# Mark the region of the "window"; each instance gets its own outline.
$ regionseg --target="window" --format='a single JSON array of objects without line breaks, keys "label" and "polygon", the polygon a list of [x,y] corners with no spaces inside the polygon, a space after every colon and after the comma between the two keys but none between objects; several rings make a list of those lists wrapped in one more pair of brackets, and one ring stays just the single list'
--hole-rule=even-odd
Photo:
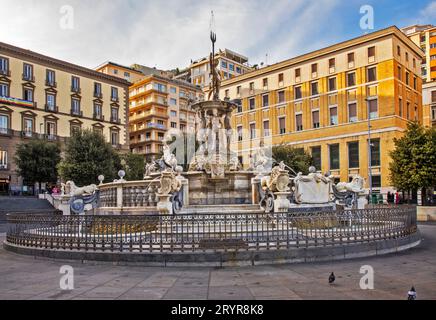
[{"label": "window", "polygon": [[23,66],[23,80],[29,81],[33,81],[34,80],[33,75],[33,66],[29,64],[24,63]]},{"label": "window", "polygon": [[359,168],[359,142],[349,142],[348,145],[348,164],[349,168]]},{"label": "window", "polygon": [[8,59],[3,57],[0,57],[0,74],[7,75],[9,74],[9,66]]},{"label": "window", "polygon": [[177,128],[177,123],[175,122],[171,122],[170,124],[171,128]]},{"label": "window", "polygon": [[113,72],[115,75],[118,75],[118,70],[116,69],[114,69]]},{"label": "window", "polygon": [[357,103],[349,103],[348,106],[348,122],[353,123],[353,122],[357,122],[358,118],[357,117]]},{"label": "window", "polygon": [[280,86],[280,83],[283,83],[284,79],[284,74],[282,73],[281,72],[278,76],[278,81]]},{"label": "window", "polygon": [[375,61],[375,46],[373,46],[368,48],[368,62],[370,62],[370,63]]},{"label": "window", "polygon": [[23,99],[26,101],[33,102],[33,89],[29,88],[24,88],[23,91]]},{"label": "window", "polygon": [[8,97],[9,95],[9,85],[5,83],[0,83],[0,97]]},{"label": "window", "polygon": [[280,119],[279,117],[279,134],[285,134],[286,132],[286,121],[285,117],[281,117]]},{"label": "window", "polygon": [[70,135],[72,135],[80,131],[81,130],[81,126],[79,124],[71,123],[70,126]]},{"label": "window", "polygon": [[312,118],[313,128],[319,128],[320,126],[319,114],[319,110],[315,110],[317,111],[312,111]]},{"label": "window", "polygon": [[46,102],[47,110],[50,111],[55,111],[56,103],[56,96],[54,94],[50,93],[46,93]]},{"label": "window", "polygon": [[80,115],[80,101],[81,100],[72,98],[72,104],[71,113],[74,115]]},{"label": "window", "polygon": [[311,67],[312,77],[316,77],[317,71],[317,63],[315,63],[311,65]]},{"label": "window", "polygon": [[279,91],[278,94],[278,103],[284,103],[285,101],[285,92],[283,91]]},{"label": "window", "polygon": [[237,66],[236,68],[236,72],[240,74],[242,73],[242,71],[241,67]]},{"label": "window", "polygon": [[228,98],[229,98],[229,89],[226,89],[225,92],[225,97]]},{"label": "window", "polygon": [[101,87],[101,83],[99,83],[95,82],[94,85],[94,97],[99,97],[99,99],[102,95]]},{"label": "window", "polygon": [[119,111],[118,107],[113,106],[112,108],[111,106],[111,122],[113,122],[118,123],[119,121]]},{"label": "window", "polygon": [[330,107],[329,111],[330,115],[330,125],[336,125],[338,124],[338,120],[337,107]]},{"label": "window", "polygon": [[413,87],[416,91],[417,89],[417,79],[414,75],[413,82]]},{"label": "window", "polygon": [[242,106],[241,102],[237,104],[237,111],[238,113],[242,112]]},{"label": "window", "polygon": [[177,105],[177,99],[173,98],[170,98],[170,105],[174,105],[172,106]]},{"label": "window", "polygon": [[241,86],[237,86],[236,90],[237,88],[236,92],[237,90],[237,96],[240,96],[241,92]]},{"label": "window", "polygon": [[316,146],[311,148],[311,152],[313,163],[313,167],[314,165],[317,170],[321,170],[321,146]]},{"label": "window", "polygon": [[347,73],[347,85],[348,87],[355,86],[356,84],[356,73],[354,72],[351,72]]},{"label": "window", "polygon": [[296,131],[302,131],[303,129],[303,123],[302,114],[297,114],[296,117]]},{"label": "window", "polygon": [[102,105],[99,103],[95,103],[94,101],[94,114],[93,112],[94,118],[98,119],[102,119]]},{"label": "window", "polygon": [[371,178],[372,183],[372,187],[375,188],[381,188],[381,176],[379,175],[373,175]]},{"label": "window", "polygon": [[368,82],[372,82],[377,80],[377,76],[376,67],[371,67],[367,68],[367,80]]},{"label": "window", "polygon": [[46,122],[46,132],[47,138],[51,140],[55,139],[56,131],[56,123],[54,122]]},{"label": "window", "polygon": [[416,60],[417,59],[413,58],[413,68],[416,68]]},{"label": "window", "polygon": [[319,94],[318,87],[318,82],[312,82],[311,85],[311,93],[312,97],[313,95],[317,95]]},{"label": "window", "polygon": [[348,53],[347,55],[348,67],[350,68],[354,67],[354,63],[355,57],[354,53]]},{"label": "window", "polygon": [[47,70],[46,73],[46,85],[51,86],[55,86],[55,71],[51,70]]},{"label": "window", "polygon": [[75,92],[79,92],[80,90],[80,78],[78,77],[72,76],[71,89],[71,91]]},{"label": "window", "polygon": [[31,137],[34,130],[34,124],[33,119],[29,118],[24,118],[23,121],[23,132],[26,137]]},{"label": "window", "polygon": [[269,136],[270,134],[269,129],[270,131],[269,126],[269,120],[265,120],[263,123],[263,132],[265,137]]},{"label": "window", "polygon": [[0,151],[0,169],[7,169],[8,159],[8,155],[7,151]]},{"label": "window", "polygon": [[333,78],[329,78],[328,81],[329,91],[335,91],[336,89],[336,77],[331,77]]},{"label": "window", "polygon": [[339,147],[339,144],[332,144],[334,145],[329,145],[329,162],[330,170],[338,170],[340,167]]},{"label": "window", "polygon": [[406,118],[409,119],[410,119],[410,104],[408,101],[406,104]]},{"label": "window", "polygon": [[229,69],[230,71],[234,71],[234,64],[229,64]]},{"label": "window", "polygon": [[177,88],[175,87],[170,87],[170,93],[175,94],[177,93]]},{"label": "window", "polygon": [[295,69],[295,79],[298,83],[300,80],[301,74],[301,70],[302,69],[299,68]]},{"label": "window", "polygon": [[296,86],[298,87],[294,87],[295,99],[296,100],[301,99],[302,97],[302,95],[301,86]]},{"label": "window", "polygon": [[111,142],[112,146],[117,146],[119,143],[119,133],[116,131],[111,131]]},{"label": "window", "polygon": [[252,123],[248,126],[250,126],[250,139],[254,139],[256,138],[256,134],[255,123]]},{"label": "window", "polygon": [[407,51],[405,54],[406,62],[410,61],[409,60],[409,56]]},{"label": "window", "polygon": [[221,67],[223,68],[227,68],[227,62],[223,60],[222,62],[221,60]]},{"label": "window", "polygon": [[263,87],[265,91],[268,87],[268,80],[269,79],[265,78],[263,80]]},{"label": "window", "polygon": [[9,128],[9,116],[0,114],[0,134],[8,134]]},{"label": "window", "polygon": [[250,82],[249,85],[250,94],[251,93],[255,92],[254,91],[254,82]]},{"label": "window", "polygon": [[249,101],[249,110],[254,110],[255,108],[255,98],[250,98]]},{"label": "window", "polygon": [[372,100],[368,100],[369,108],[369,115],[370,119],[373,119],[378,117],[378,99],[370,99]]},{"label": "window", "polygon": [[262,106],[265,107],[269,106],[269,96],[270,95],[266,94],[262,96]]},{"label": "window", "polygon": [[329,62],[329,72],[332,73],[335,71],[335,58],[330,58],[328,64]]},{"label": "window", "polygon": [[118,88],[114,87],[111,87],[111,100],[114,101],[118,101]]},{"label": "window", "polygon": [[128,72],[124,72],[124,77],[126,78],[130,78],[130,73]]},{"label": "window", "polygon": [[401,56],[401,49],[399,45],[397,45],[397,55],[400,56]]},{"label": "window", "polygon": [[402,71],[401,66],[398,66],[397,68],[398,78],[401,82],[402,80]]},{"label": "window", "polygon": [[434,91],[431,91],[431,101],[432,103],[436,103],[436,90],[432,90]]},{"label": "window", "polygon": [[406,72],[406,85],[409,85],[410,83],[410,73],[408,72]]},{"label": "window", "polygon": [[171,117],[177,117],[177,112],[173,110],[171,110],[170,113]]},{"label": "window", "polygon": [[378,139],[371,139],[371,166],[379,166],[381,165],[380,150],[380,140]]},{"label": "window", "polygon": [[237,127],[238,141],[242,141],[243,139],[242,130],[242,126],[239,126]]},{"label": "window", "polygon": [[402,117],[403,115],[403,103],[401,98],[399,98],[399,116]]}]

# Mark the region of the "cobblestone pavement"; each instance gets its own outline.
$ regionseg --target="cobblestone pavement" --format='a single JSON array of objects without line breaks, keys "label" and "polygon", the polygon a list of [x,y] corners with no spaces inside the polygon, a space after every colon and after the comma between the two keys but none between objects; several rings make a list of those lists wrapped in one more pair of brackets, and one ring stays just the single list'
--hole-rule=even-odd
[{"label": "cobblestone pavement", "polygon": [[[419,247],[401,253],[375,257],[322,263],[228,268],[166,268],[131,266],[114,266],[109,264],[95,263],[64,262],[17,255],[0,248],[0,299],[178,299],[330,299],[406,299],[408,290],[414,285],[417,291],[418,299],[436,299],[436,224],[419,225],[424,239]],[[59,268],[66,263],[74,268],[74,290],[62,291],[59,287],[60,275]],[[374,290],[362,290],[359,286],[361,275],[359,271],[362,265],[371,265],[375,271]],[[336,275],[335,285],[329,285],[327,279],[332,270]],[[4,233],[0,240],[4,242]]]}]

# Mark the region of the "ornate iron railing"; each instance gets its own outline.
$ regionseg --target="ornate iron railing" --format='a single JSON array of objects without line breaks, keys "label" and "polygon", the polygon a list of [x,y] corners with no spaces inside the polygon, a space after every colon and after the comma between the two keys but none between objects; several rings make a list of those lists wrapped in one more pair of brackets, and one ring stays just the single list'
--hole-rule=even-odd
[{"label": "ornate iron railing", "polygon": [[229,214],[200,214],[121,216],[62,216],[43,214],[8,214],[7,219],[8,223],[7,242],[14,245],[38,248],[114,252],[204,252],[209,251],[274,250],[281,249],[335,246],[405,237],[417,232],[416,215],[416,207],[402,206],[370,209],[309,213]]}]

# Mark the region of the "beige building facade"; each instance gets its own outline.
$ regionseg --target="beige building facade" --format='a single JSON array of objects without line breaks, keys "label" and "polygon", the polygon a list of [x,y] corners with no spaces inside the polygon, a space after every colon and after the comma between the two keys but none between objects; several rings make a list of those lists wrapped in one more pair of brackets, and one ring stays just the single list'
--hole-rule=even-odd
[{"label": "beige building facade", "polygon": [[15,173],[16,167],[13,161],[15,148],[18,143],[32,139],[43,139],[48,141],[64,143],[75,129],[91,129],[104,135],[107,141],[119,150],[128,150],[128,135],[127,130],[128,112],[128,81],[97,72],[93,70],[26,50],[4,43],[0,43],[0,192],[4,193],[8,191],[20,192],[28,184]]}]

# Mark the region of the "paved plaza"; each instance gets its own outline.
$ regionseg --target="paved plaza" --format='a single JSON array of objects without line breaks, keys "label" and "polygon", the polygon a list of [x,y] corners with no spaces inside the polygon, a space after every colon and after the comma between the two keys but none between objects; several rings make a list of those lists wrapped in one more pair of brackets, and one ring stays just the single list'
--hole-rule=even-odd
[{"label": "paved plaza", "polygon": [[[436,224],[419,225],[424,239],[419,247],[405,252],[370,258],[321,263],[227,268],[166,268],[135,266],[117,266],[101,263],[92,263],[66,262],[16,255],[0,249],[0,299],[175,299],[179,300],[186,299],[397,299],[404,300],[410,287],[414,285],[418,294],[418,299],[436,299]],[[67,264],[74,268],[74,290],[66,291],[59,290],[60,267]],[[375,270],[374,290],[362,290],[359,286],[361,275],[359,271],[362,265],[371,265]],[[332,270],[336,275],[335,285],[329,285],[327,279]],[[4,233],[0,238],[4,242]]]}]

